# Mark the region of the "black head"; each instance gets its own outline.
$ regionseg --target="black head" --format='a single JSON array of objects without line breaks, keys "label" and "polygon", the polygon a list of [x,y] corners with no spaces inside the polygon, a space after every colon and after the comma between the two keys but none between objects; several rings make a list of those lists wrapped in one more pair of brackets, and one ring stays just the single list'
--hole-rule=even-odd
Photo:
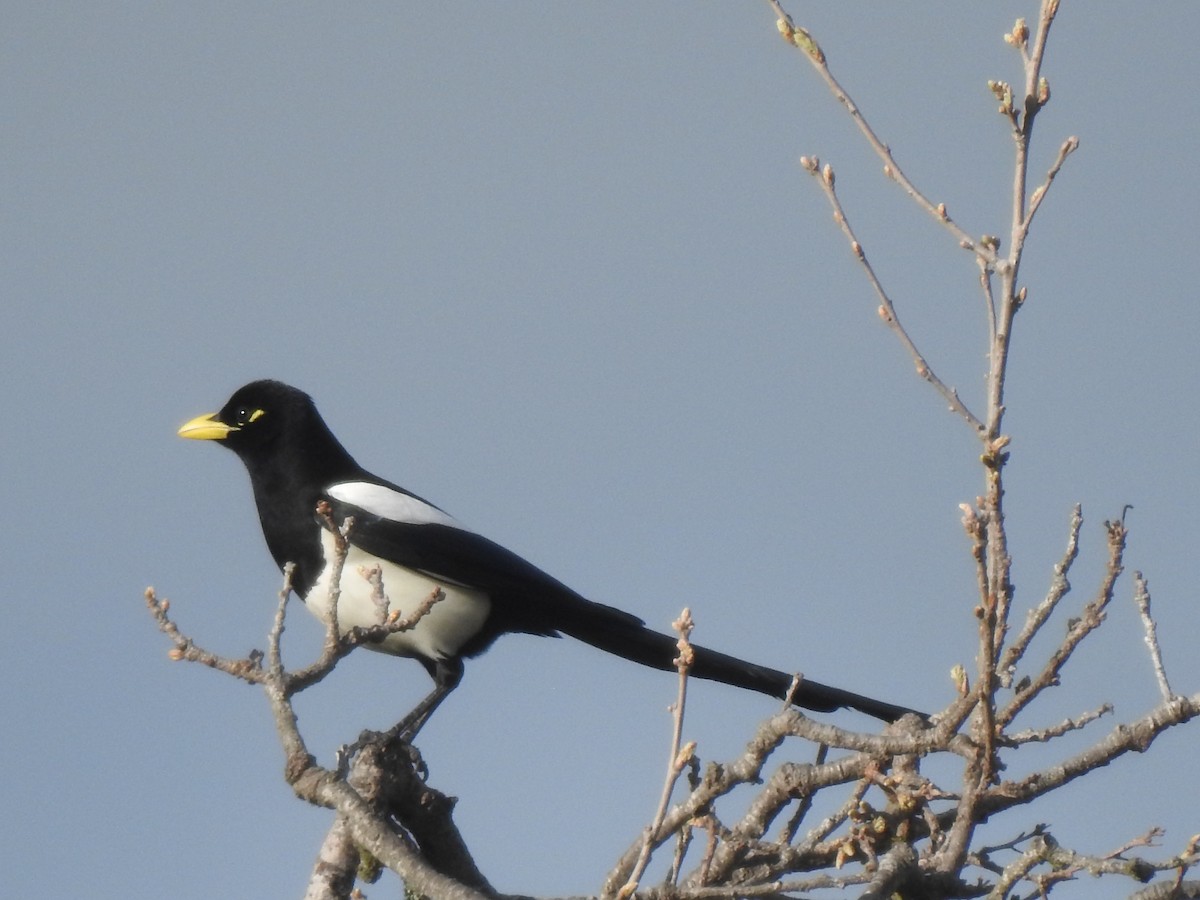
[{"label": "black head", "polygon": [[219,412],[194,418],[183,425],[178,432],[181,437],[205,440],[216,440],[239,456],[253,473],[272,468],[275,464],[299,465],[304,469],[341,469],[354,463],[325,425],[310,396],[298,389],[275,380],[260,380],[248,384],[237,390]]},{"label": "black head", "polygon": [[332,483],[362,477],[362,471],[325,425],[309,396],[300,390],[277,381],[267,380],[252,382],[236,391],[219,412],[194,418],[179,429],[180,437],[215,441],[235,452],[247,468],[267,546],[278,565],[296,563],[292,586],[303,596],[317,577],[323,561],[318,530],[314,526],[313,514],[325,488]]}]

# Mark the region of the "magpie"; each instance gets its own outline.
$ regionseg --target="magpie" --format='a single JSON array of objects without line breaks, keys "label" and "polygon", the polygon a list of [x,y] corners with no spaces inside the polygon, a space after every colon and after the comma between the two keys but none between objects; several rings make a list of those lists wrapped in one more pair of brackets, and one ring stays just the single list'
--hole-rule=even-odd
[{"label": "magpie", "polygon": [[[352,516],[337,608],[340,629],[379,624],[380,608],[363,573],[378,564],[390,610],[406,617],[438,591],[441,597],[413,627],[364,646],[420,662],[434,681],[433,689],[396,728],[409,740],[463,677],[463,660],[483,653],[502,634],[567,635],[633,662],[670,672],[677,652],[676,639],[647,628],[640,617],[587,599],[514,553],[485,537],[426,500],[362,468],[329,430],[307,393],[276,380],[259,380],[238,389],[219,412],[191,419],[177,431],[180,437],[219,441],[239,457],[247,469],[267,547],[279,567],[293,563],[291,587],[313,613],[325,620],[330,602],[330,577],[337,544],[326,517],[339,524]],[[819,712],[851,708],[888,722],[913,710],[805,679],[794,688],[792,675],[697,646],[690,674],[770,695]]]}]

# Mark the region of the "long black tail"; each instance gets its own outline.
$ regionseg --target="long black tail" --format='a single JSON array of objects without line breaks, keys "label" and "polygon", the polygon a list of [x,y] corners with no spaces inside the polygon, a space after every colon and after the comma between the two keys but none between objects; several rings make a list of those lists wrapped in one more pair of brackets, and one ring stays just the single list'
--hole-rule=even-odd
[{"label": "long black tail", "polygon": [[[558,623],[560,631],[597,648],[637,663],[662,670],[673,671],[677,648],[676,639],[653,631],[626,614],[620,618],[601,615],[586,623]],[[793,681],[793,675],[742,660],[720,652],[694,645],[695,661],[690,674],[696,677],[721,682],[785,700]],[[851,708],[889,723],[915,710],[877,700],[804,678],[792,698],[794,705],[816,711],[829,712],[842,708]],[[607,611],[612,607],[600,607]]]}]

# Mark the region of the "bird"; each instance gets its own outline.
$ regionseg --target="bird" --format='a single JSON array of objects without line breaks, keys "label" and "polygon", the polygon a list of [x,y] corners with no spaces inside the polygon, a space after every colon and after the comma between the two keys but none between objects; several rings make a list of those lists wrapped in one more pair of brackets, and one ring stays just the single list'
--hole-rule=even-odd
[{"label": "bird", "polygon": [[[412,627],[363,646],[420,662],[435,683],[432,689],[394,730],[410,741],[463,678],[464,661],[484,653],[501,634],[516,633],[558,637],[566,635],[627,660],[661,670],[674,671],[678,640],[648,627],[643,620],[626,611],[588,599],[512,551],[478,533],[434,504],[360,466],[329,429],[308,393],[277,380],[257,380],[238,389],[218,412],[197,416],[178,428],[182,438],[216,441],[233,452],[246,467],[267,548],[281,570],[291,563],[290,587],[314,614],[328,622],[338,537],[328,525],[350,520],[336,611],[341,631],[381,624],[380,599],[364,573],[378,565],[389,612],[408,616],[424,604],[428,609]],[[696,645],[689,674],[782,699],[812,711],[829,712],[848,707],[889,723],[914,710],[847,691]]]}]

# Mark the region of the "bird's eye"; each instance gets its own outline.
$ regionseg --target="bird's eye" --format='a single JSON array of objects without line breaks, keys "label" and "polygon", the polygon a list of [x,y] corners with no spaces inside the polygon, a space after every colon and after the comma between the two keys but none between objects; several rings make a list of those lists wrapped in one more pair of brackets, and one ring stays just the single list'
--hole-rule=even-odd
[{"label": "bird's eye", "polygon": [[237,408],[234,414],[235,424],[239,427],[243,427],[256,421],[265,414],[265,410],[258,408],[251,408],[243,406]]}]

